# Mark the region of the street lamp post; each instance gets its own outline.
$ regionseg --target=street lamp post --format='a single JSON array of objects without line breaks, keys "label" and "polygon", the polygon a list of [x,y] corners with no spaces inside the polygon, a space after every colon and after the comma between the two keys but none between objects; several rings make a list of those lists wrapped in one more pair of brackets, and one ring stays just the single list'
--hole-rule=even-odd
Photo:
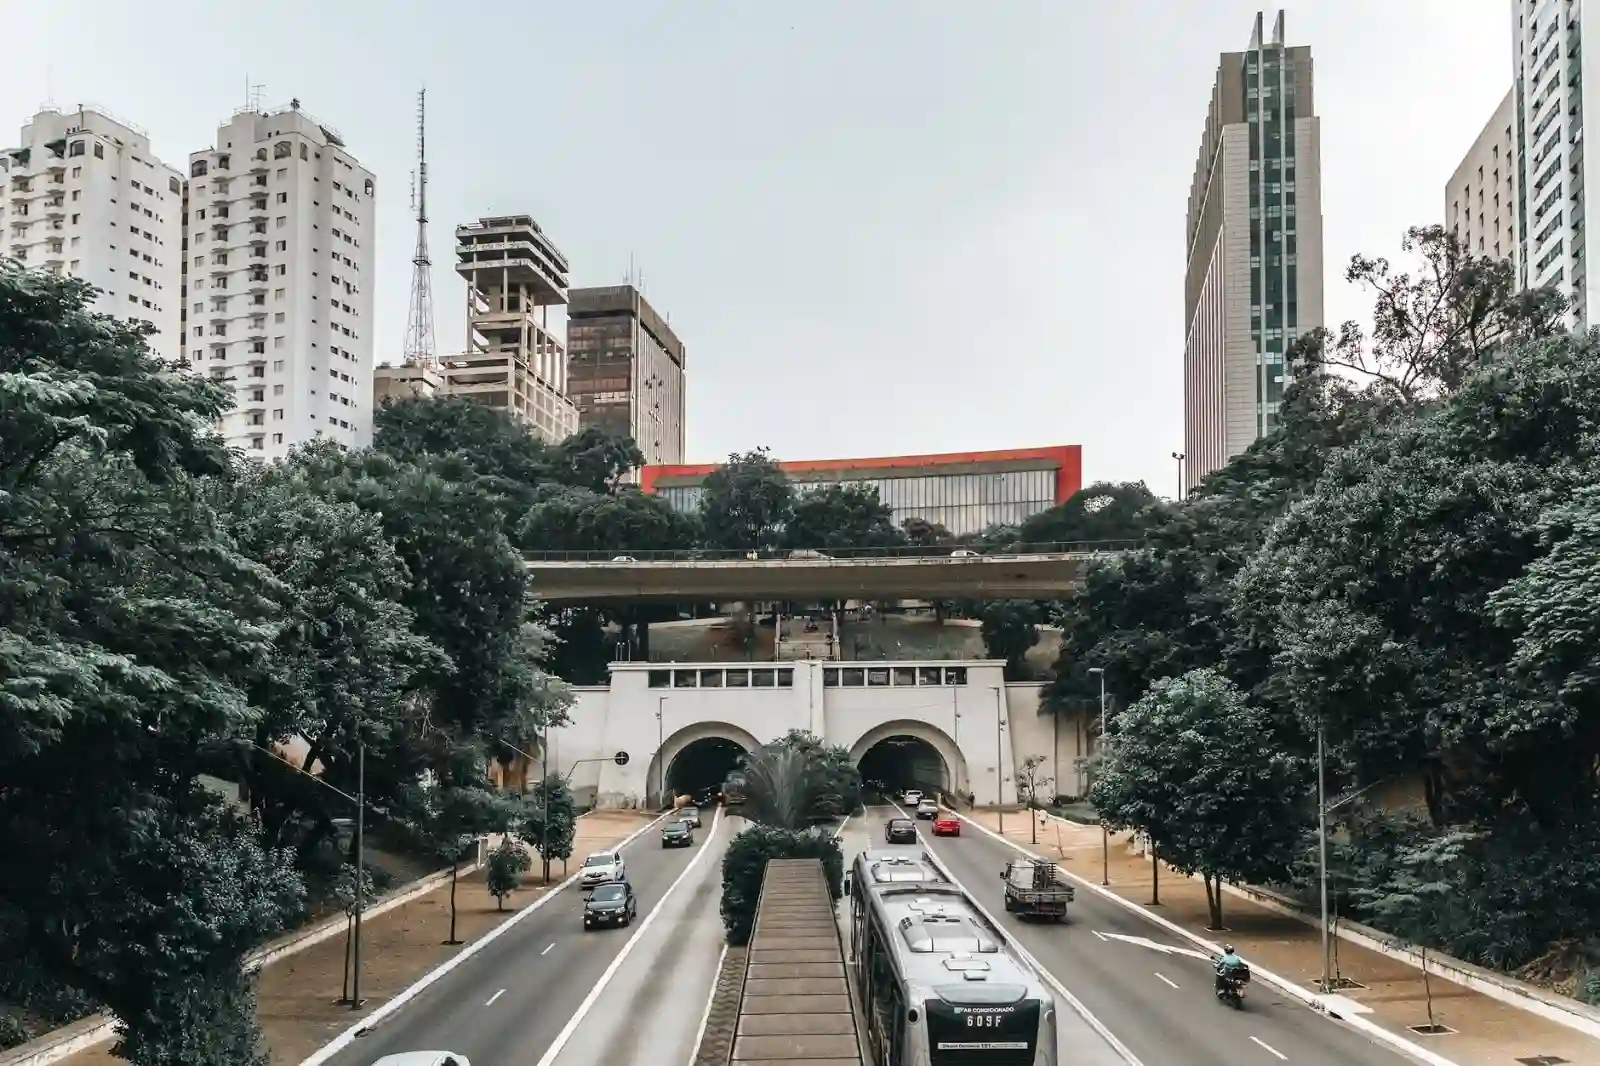
[{"label": "street lamp post", "polygon": [[1177,498],[1180,503],[1185,497],[1184,486],[1183,465],[1186,458],[1185,453],[1173,451],[1170,456],[1176,461],[1177,467],[1178,493]]},{"label": "street lamp post", "polygon": [[363,881],[364,871],[364,740],[358,739],[358,789],[356,797],[356,854],[355,903],[353,945],[353,964],[351,1008],[358,1009],[362,1004],[360,993],[362,926],[364,903]]},{"label": "street lamp post", "polygon": [[658,722],[658,747],[657,751],[658,773],[658,806],[665,810],[665,776],[664,743],[664,708],[666,696],[658,697],[658,708],[656,714]]},{"label": "street lamp post", "polygon": [[996,696],[996,801],[1000,834],[1004,836],[1003,785],[1003,748],[1002,737],[1003,689],[997,685],[994,689]]},{"label": "street lamp post", "polygon": [[[1106,697],[1104,668],[1096,667],[1088,670],[1091,675],[1098,675],[1100,686],[1099,706],[1100,712],[1100,731],[1099,742],[1103,767],[1107,742]],[[1103,817],[1101,821],[1102,833],[1102,886],[1109,886],[1109,832]]]},{"label": "street lamp post", "polygon": [[1329,916],[1327,862],[1327,832],[1326,825],[1327,811],[1324,763],[1324,733],[1322,721],[1319,715],[1317,727],[1317,772],[1320,900],[1322,964],[1322,991],[1326,994],[1333,992],[1330,977]]}]

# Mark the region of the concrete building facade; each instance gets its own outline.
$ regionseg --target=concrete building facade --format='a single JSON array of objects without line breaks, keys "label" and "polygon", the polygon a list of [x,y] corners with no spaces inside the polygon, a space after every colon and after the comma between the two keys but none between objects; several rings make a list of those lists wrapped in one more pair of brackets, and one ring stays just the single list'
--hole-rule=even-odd
[{"label": "concrete building facade", "polygon": [[[992,525],[1019,525],[1029,517],[1063,503],[1081,488],[1081,447],[1071,446],[848,459],[782,461],[778,465],[800,493],[831,484],[875,487],[881,501],[891,509],[896,526],[913,517],[941,525],[956,536],[977,533]],[[694,511],[699,505],[704,479],[716,469],[715,464],[645,466],[640,472],[641,490],[662,495],[680,511]]]},{"label": "concrete building facade", "polygon": [[1184,384],[1186,489],[1275,428],[1286,379],[1285,350],[1300,335],[1323,324],[1323,242],[1320,197],[1320,124],[1314,108],[1312,59],[1309,47],[1286,45],[1281,11],[1268,38],[1258,12],[1248,50],[1220,56],[1189,197],[1185,234],[1186,243]]},{"label": "concrete building facade", "polygon": [[1600,71],[1583,60],[1583,41],[1600,41],[1600,7],[1566,0],[1512,0],[1513,74],[1512,102],[1516,156],[1515,186],[1500,190],[1514,201],[1517,223],[1519,280],[1528,287],[1554,286],[1572,299],[1568,324],[1586,328],[1596,294],[1587,270],[1591,232],[1586,225],[1586,191],[1600,181],[1600,161],[1588,158],[1583,143],[1585,113],[1600,102]]},{"label": "concrete building facade", "polygon": [[596,426],[612,433],[631,437],[643,453],[645,464],[681,464],[685,456],[685,347],[671,328],[632,284],[571,290],[567,324],[568,388],[583,426]]},{"label": "concrete building facade", "polygon": [[237,406],[222,419],[221,432],[229,445],[266,460],[285,456],[294,445],[323,436],[348,447],[366,447],[372,439],[375,177],[356,161],[338,132],[302,111],[297,103],[272,111],[240,110],[219,128],[214,147],[191,154],[186,230],[185,295],[185,357],[195,371],[235,385]]},{"label": "concrete building facade", "polygon": [[466,281],[467,350],[442,362],[444,392],[505,410],[547,441],[556,442],[577,431],[579,413],[567,394],[568,367],[565,347],[549,321],[549,308],[568,303],[568,261],[529,215],[485,217],[456,229],[457,273]]},{"label": "concrete building facade", "polygon": [[1452,175],[1445,189],[1445,224],[1462,243],[1464,249],[1474,255],[1513,260],[1521,269],[1518,207],[1520,203],[1515,128],[1515,92],[1509,89]]},{"label": "concrete building facade", "polygon": [[372,403],[374,412],[386,402],[407,399],[432,399],[438,395],[443,385],[442,375],[434,367],[415,363],[404,363],[397,365],[384,364],[375,368]]},{"label": "concrete building facade", "polygon": [[16,258],[26,266],[81,278],[101,290],[93,310],[126,319],[148,322],[158,330],[149,341],[154,352],[168,360],[178,360],[182,344],[183,177],[181,171],[156,159],[146,133],[99,110],[84,106],[67,112],[47,106],[23,126],[17,146],[0,152],[0,257]]}]

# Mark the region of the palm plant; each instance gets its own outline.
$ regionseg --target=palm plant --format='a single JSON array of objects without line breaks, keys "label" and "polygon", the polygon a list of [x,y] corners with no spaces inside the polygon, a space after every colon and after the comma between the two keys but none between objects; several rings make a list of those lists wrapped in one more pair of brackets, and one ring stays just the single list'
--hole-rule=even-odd
[{"label": "palm plant", "polygon": [[762,825],[793,831],[803,830],[809,826],[815,800],[812,768],[806,755],[788,746],[768,744],[745,758],[745,782],[743,816]]}]

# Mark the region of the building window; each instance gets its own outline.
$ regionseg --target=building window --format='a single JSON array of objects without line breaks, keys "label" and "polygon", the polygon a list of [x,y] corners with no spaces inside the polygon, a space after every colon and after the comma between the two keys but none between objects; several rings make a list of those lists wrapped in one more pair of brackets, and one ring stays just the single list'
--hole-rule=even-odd
[{"label": "building window", "polygon": [[696,671],[692,670],[675,670],[673,673],[675,688],[690,688],[697,687],[698,676]]},{"label": "building window", "polygon": [[699,688],[723,688],[723,670],[718,670],[707,669],[699,671]]},{"label": "building window", "polygon": [[653,688],[664,688],[671,687],[671,670],[650,670],[648,673],[648,687]]},{"label": "building window", "polygon": [[881,668],[867,668],[866,675],[866,682],[868,687],[887,687],[890,683],[890,672],[887,667]]},{"label": "building window", "polygon": [[206,175],[208,169],[208,163],[203,159],[193,161],[191,165],[191,177],[195,178]]},{"label": "building window", "polygon": [[775,670],[771,669],[751,669],[752,688],[776,688]]}]

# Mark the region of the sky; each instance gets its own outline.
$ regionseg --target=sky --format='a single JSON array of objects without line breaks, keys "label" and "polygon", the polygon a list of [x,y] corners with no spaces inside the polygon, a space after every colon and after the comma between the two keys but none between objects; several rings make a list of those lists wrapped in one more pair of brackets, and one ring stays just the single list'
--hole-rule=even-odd
[{"label": "sky", "polygon": [[[1085,480],[1144,480],[1163,495],[1174,491],[1182,430],[1184,220],[1187,197],[1219,53],[1244,49],[1258,4],[1225,0],[988,0],[633,0],[462,4],[413,0],[275,0],[270,4],[0,0],[12,47],[0,67],[0,147],[11,143],[39,104],[96,104],[150,132],[155,155],[182,168],[258,84],[267,108],[293,99],[337,131],[378,180],[376,361],[397,361],[404,338],[415,232],[409,201],[418,88],[427,87],[434,309],[441,354],[463,348],[465,287],[452,271],[453,226],[487,214],[530,213],[570,259],[573,286],[619,284],[631,269],[687,346],[689,462],[761,446],[793,459],[1081,444]],[[1341,279],[1352,254],[1397,256],[1405,228],[1442,221],[1445,182],[1511,83],[1510,13],[1504,0],[1309,0],[1287,7],[1288,43],[1311,45],[1322,142],[1328,319],[1366,318],[1371,301]]]}]

